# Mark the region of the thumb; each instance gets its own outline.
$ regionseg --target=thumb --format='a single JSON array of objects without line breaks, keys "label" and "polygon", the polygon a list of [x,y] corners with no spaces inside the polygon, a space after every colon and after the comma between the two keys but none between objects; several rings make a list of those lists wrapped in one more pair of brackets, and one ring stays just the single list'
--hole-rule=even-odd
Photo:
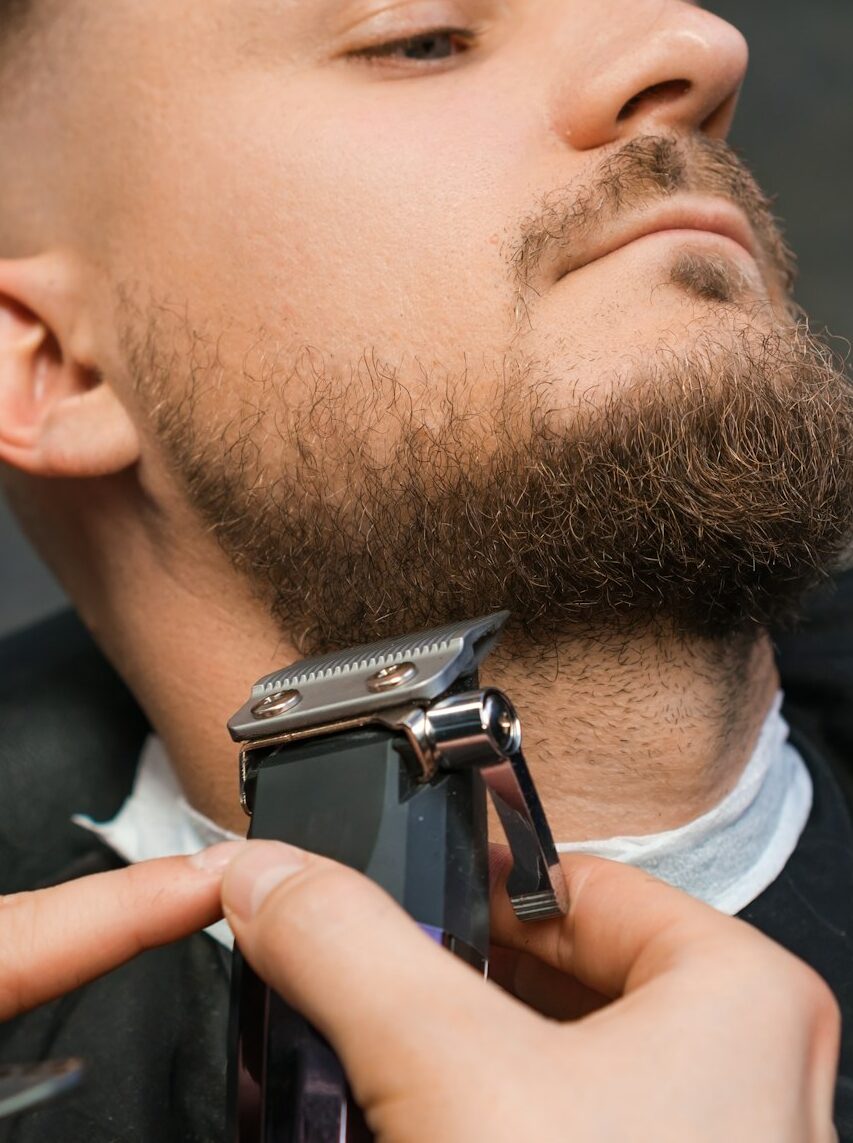
[{"label": "thumb", "polygon": [[413,1105],[424,1088],[423,1075],[435,1073],[435,1061],[442,1058],[446,1075],[462,1077],[473,1059],[487,1058],[489,1047],[487,1030],[496,1020],[524,1023],[533,1015],[448,953],[427,936],[387,894],[367,878],[336,863],[277,842],[250,841],[225,874],[222,891],[224,911],[242,951],[257,973],[325,1035],[341,1059],[359,1104],[369,1113],[388,1103]]}]

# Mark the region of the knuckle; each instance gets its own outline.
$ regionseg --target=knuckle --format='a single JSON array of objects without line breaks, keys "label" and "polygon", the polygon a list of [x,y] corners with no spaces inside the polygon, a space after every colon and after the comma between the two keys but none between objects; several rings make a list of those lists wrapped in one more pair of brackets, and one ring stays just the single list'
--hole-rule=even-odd
[{"label": "knuckle", "polygon": [[166,891],[164,886],[152,887],[147,876],[148,871],[141,865],[129,865],[108,875],[111,880],[103,886],[106,895],[107,888],[113,899],[112,906],[116,915],[122,917],[122,934],[128,950],[135,952],[144,950],[150,942],[146,940],[146,922],[152,907],[156,905],[157,898]]},{"label": "knuckle", "polygon": [[784,961],[776,987],[777,995],[784,997],[785,1003],[792,1011],[813,1042],[819,1045],[831,1046],[840,1037],[841,1015],[838,1001],[826,981],[812,968],[792,955],[785,952]]},{"label": "knuckle", "polygon": [[805,1002],[812,1014],[814,1027],[819,1034],[833,1036],[840,1033],[841,1021],[841,1013],[837,999],[826,981],[810,968],[804,966],[802,987]]},{"label": "knuckle", "polygon": [[814,969],[790,956],[787,959],[786,969],[788,978],[787,987],[803,1007],[812,1010],[818,1010],[823,1008],[828,1004],[834,1003],[834,997],[829,987],[821,976]]}]

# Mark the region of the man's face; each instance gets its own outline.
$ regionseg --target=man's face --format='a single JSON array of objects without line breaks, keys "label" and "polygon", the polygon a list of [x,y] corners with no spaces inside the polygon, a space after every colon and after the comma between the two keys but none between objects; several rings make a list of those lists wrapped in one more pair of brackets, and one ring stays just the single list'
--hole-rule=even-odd
[{"label": "man's face", "polygon": [[[95,302],[106,374],[124,382],[147,436],[142,471],[170,464],[239,564],[285,568],[270,597],[283,621],[317,626],[319,643],[403,623],[417,611],[369,572],[371,542],[387,575],[391,544],[407,543],[421,598],[452,571],[438,556],[443,549],[465,563],[464,500],[486,495],[499,512],[501,489],[518,505],[526,448],[546,490],[571,470],[546,457],[545,435],[575,428],[585,409],[607,410],[621,392],[650,392],[667,406],[667,382],[711,384],[721,370],[736,394],[741,374],[780,375],[802,364],[795,344],[761,343],[788,323],[788,263],[761,194],[723,144],[745,65],[744,43],[732,28],[683,0],[184,0],[163,6],[120,1],[91,7],[84,29],[100,47],[67,100],[69,158],[86,190],[69,207],[89,261],[88,293]],[[336,629],[294,599],[328,575],[333,562],[357,589],[358,603]],[[529,603],[534,568],[524,591],[501,598],[499,585],[434,598],[416,618],[443,618],[456,606]],[[566,542],[577,503],[552,506],[560,531],[529,512],[516,538],[532,550]],[[409,531],[382,526],[395,505],[382,474],[395,476]],[[506,550],[470,554],[472,561],[506,564]],[[479,479],[491,455],[500,461],[489,479]],[[441,496],[461,510],[441,519]],[[594,575],[617,575],[605,559]],[[411,555],[419,520],[422,552]],[[248,526],[227,528],[239,512]]]},{"label": "man's face", "polygon": [[[696,152],[669,202],[647,176],[657,160],[653,152],[622,175],[632,192],[608,211],[600,187],[616,176],[602,164],[637,137],[673,134],[719,140],[726,132],[745,63],[744,42],[726,23],[680,0],[437,0],[184,0],[164,6],[118,3],[90,17],[102,50],[78,97],[101,105],[81,116],[99,153],[89,168],[99,174],[83,205],[94,243],[108,259],[110,285],[127,284],[144,307],[154,300],[217,344],[224,364],[240,364],[248,336],[263,330],[283,355],[310,345],[331,365],[375,358],[416,384],[419,369],[452,371],[494,362],[509,350],[566,365],[567,376],[596,377],[623,358],[655,347],[664,332],[676,340],[713,315],[690,291],[670,285],[674,261],[687,250],[720,259],[745,278],[751,301],[764,300],[767,284],[740,243],[752,241],[742,215],[725,199],[726,173],[703,174]],[[593,225],[569,229],[580,193]],[[523,256],[539,245],[540,257],[524,271]],[[659,232],[639,243],[626,240],[650,228]]]}]

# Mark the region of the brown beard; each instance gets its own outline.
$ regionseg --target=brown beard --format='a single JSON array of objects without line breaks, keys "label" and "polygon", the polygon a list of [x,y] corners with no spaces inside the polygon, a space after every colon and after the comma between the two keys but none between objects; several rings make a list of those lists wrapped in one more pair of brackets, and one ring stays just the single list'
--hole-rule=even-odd
[{"label": "brown beard", "polygon": [[[363,391],[361,404],[342,380],[316,375],[312,397],[285,425],[262,422],[232,429],[226,444],[204,437],[190,399],[158,402],[157,430],[194,504],[236,566],[249,579],[287,633],[304,653],[349,645],[507,607],[513,615],[507,645],[514,655],[537,655],[571,637],[610,638],[645,629],[716,641],[791,619],[805,591],[824,577],[849,540],[853,511],[853,388],[822,347],[793,326],[765,336],[750,330],[716,342],[707,337],[682,355],[663,355],[612,386],[606,400],[580,404],[569,419],[548,406],[549,383],[508,362],[503,389],[488,416],[472,417],[467,403],[447,399],[441,420],[427,425],[403,402]],[[270,482],[257,461],[259,442],[277,431],[293,461]],[[371,432],[394,416],[400,425],[390,454],[378,455]],[[258,407],[280,408],[281,394],[271,385]]]},{"label": "brown beard", "polygon": [[[792,617],[805,590],[823,578],[847,543],[853,518],[853,390],[826,350],[778,311],[776,332],[765,334],[770,309],[746,313],[749,295],[729,261],[686,254],[672,266],[671,281],[716,307],[719,333],[680,354],[661,352],[627,376],[600,379],[609,397],[558,412],[546,368],[508,357],[490,387],[486,413],[463,377],[443,386],[432,376],[424,391],[444,393],[438,409],[416,410],[394,372],[368,360],[345,374],[328,375],[316,359],[285,364],[309,392],[296,410],[286,404],[287,373],[273,367],[245,379],[243,411],[217,434],[211,407],[199,409],[216,364],[183,359],[156,324],[141,342],[129,333],[130,368],[174,469],[202,518],[301,651],[325,650],[507,607],[515,633],[504,642],[514,655],[539,654],[570,637],[619,638],[641,629],[719,641]],[[737,203],[751,220],[767,277],[789,286],[794,268],[762,192],[726,144],[700,138],[642,137],[606,157],[590,182],[546,195],[505,252],[517,316],[527,310],[539,271],[630,211],[686,189],[714,194]]]}]

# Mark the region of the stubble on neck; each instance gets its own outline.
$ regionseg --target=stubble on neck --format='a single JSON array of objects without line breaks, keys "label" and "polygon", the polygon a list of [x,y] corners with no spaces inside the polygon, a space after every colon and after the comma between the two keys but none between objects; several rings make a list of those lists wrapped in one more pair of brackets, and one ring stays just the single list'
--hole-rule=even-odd
[{"label": "stubble on neck", "polygon": [[770,638],[761,630],[726,641],[687,640],[648,634],[629,640],[578,640],[566,642],[554,656],[535,667],[500,652],[486,666],[484,679],[511,694],[522,718],[525,753],[533,770],[557,841],[581,841],[614,836],[637,836],[676,828],[708,811],[733,788],[749,760],[779,685]]}]

